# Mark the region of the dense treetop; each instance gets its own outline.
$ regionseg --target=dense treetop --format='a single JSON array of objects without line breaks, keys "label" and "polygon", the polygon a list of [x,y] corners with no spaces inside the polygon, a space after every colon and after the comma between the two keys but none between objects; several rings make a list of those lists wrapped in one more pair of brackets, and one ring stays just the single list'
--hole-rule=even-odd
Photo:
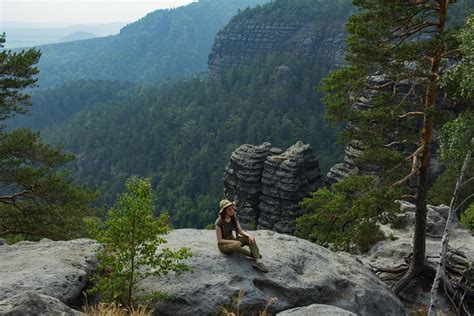
[{"label": "dense treetop", "polygon": [[[103,202],[111,202],[130,175],[151,177],[153,187],[157,195],[157,210],[168,210],[175,225],[181,227],[203,227],[214,220],[216,202],[222,197],[222,176],[231,152],[243,143],[260,144],[267,141],[278,147],[287,148],[299,139],[311,144],[317,155],[321,157],[323,171],[338,159],[342,149],[334,144],[334,130],[327,127],[322,120],[322,109],[318,102],[319,96],[313,87],[319,80],[318,73],[327,73],[326,66],[287,56],[268,56],[242,70],[232,69],[219,81],[210,81],[205,76],[166,84],[140,86],[130,90],[123,90],[119,97],[93,106],[75,114],[72,119],[59,126],[52,127],[45,131],[48,138],[78,155],[77,171],[81,179],[104,190]],[[57,89],[47,93],[59,97],[64,93],[72,97],[74,90]],[[283,74],[274,69],[283,64],[287,66],[287,72]]]}]

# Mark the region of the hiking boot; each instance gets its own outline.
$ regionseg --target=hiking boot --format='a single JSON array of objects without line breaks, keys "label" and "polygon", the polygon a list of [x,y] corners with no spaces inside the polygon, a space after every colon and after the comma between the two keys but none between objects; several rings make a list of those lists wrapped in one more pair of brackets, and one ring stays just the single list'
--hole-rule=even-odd
[{"label": "hiking boot", "polygon": [[[255,259],[251,253],[247,254],[245,254],[245,256],[251,259]],[[260,254],[259,257],[256,259],[262,259],[262,257]]]},{"label": "hiking boot", "polygon": [[255,262],[251,265],[253,265],[253,267],[264,273],[267,273],[268,271],[268,269],[260,262]]}]

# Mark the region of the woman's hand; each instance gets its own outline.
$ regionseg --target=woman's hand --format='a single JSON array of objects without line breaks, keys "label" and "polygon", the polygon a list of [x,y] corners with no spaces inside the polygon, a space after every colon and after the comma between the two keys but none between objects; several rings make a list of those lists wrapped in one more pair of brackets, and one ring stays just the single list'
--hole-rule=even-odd
[{"label": "woman's hand", "polygon": [[255,242],[255,237],[251,236],[253,235],[248,235],[249,245],[251,245],[255,244],[256,240]]}]

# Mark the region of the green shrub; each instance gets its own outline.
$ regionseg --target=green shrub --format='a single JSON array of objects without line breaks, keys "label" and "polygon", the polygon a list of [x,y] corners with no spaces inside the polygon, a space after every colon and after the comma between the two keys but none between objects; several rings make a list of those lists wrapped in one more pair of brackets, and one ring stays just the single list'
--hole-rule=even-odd
[{"label": "green shrub", "polygon": [[470,229],[473,233],[474,231],[474,203],[472,203],[461,215],[461,222],[464,226],[465,228]]},{"label": "green shrub", "polygon": [[162,214],[158,219],[154,218],[154,200],[150,179],[140,179],[133,177],[126,182],[126,192],[119,196],[117,206],[109,210],[108,215],[105,222],[101,223],[90,218],[87,222],[91,236],[103,245],[98,250],[98,258],[100,262],[100,269],[106,273],[93,277],[95,285],[90,292],[102,294],[105,301],[121,303],[130,308],[153,299],[167,297],[163,293],[157,292],[147,295],[140,295],[138,289],[140,282],[150,276],[160,276],[165,275],[172,271],[181,272],[188,270],[188,266],[179,262],[181,260],[191,256],[189,249],[185,248],[176,251],[166,248],[158,248],[158,246],[167,242],[162,236],[169,232],[169,219],[166,213]]},{"label": "green shrub", "polygon": [[340,250],[353,252],[357,250],[363,252],[368,251],[371,245],[384,238],[379,228],[379,223],[392,223],[396,221],[400,206],[394,202],[399,195],[398,190],[391,190],[387,187],[381,186],[376,177],[370,176],[352,176],[333,185],[331,191],[325,188],[317,190],[310,197],[303,200],[299,205],[308,213],[298,218],[296,235],[321,245],[329,247],[334,250]]}]

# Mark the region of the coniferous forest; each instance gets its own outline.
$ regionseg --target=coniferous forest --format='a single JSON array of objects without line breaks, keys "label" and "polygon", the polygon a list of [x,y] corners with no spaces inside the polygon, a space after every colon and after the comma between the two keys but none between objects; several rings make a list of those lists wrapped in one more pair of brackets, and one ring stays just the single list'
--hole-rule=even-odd
[{"label": "coniferous forest", "polygon": [[[313,304],[315,290],[323,297],[338,304],[364,314],[388,314],[368,311],[382,310],[402,314],[427,302],[427,296],[408,298],[432,285],[429,315],[439,305],[460,315],[472,315],[474,293],[471,255],[474,249],[448,248],[449,232],[454,229],[456,242],[471,240],[474,229],[474,80],[474,0],[407,1],[403,0],[198,0],[179,8],[154,11],[126,26],[117,35],[14,50],[2,49],[9,36],[0,32],[0,246],[25,240],[93,238],[70,241],[80,248],[88,243],[98,261],[86,257],[88,293],[100,295],[103,302],[124,304],[125,309],[156,308],[162,304],[188,311],[203,302],[202,315],[212,308],[226,312],[234,309],[232,295],[228,305],[216,305],[216,298],[189,299],[188,281],[170,282],[187,271],[218,262],[240,262],[236,273],[231,265],[223,264],[218,270],[200,271],[194,291],[206,293],[235,291],[233,280],[209,292],[209,286],[221,285],[221,279],[208,281],[210,273],[223,272],[243,286],[259,293],[245,301],[242,288],[235,298],[237,315],[241,304],[254,309],[264,305],[263,316],[278,294],[283,302],[272,311],[280,311],[288,306]],[[243,144],[259,145],[270,142],[263,154],[249,150],[232,158],[245,160],[242,174],[232,169],[235,193],[224,195],[224,171],[233,152]],[[177,251],[162,245],[172,228],[215,228],[215,233],[205,230],[179,230],[168,240],[179,248],[185,236],[200,235]],[[220,256],[233,253],[248,254],[256,273],[269,273],[257,283],[236,256]],[[272,270],[261,263],[255,236],[264,251]],[[226,222],[235,225],[236,238],[223,235]],[[294,293],[309,295],[308,301],[289,302]],[[161,281],[167,282],[169,290],[186,298],[161,293]],[[201,247],[210,237],[217,238],[217,248]],[[448,302],[436,303],[440,283]],[[289,154],[275,155],[302,140]],[[244,229],[234,215],[240,205],[241,217]],[[274,221],[287,216],[292,226]],[[234,194],[235,204],[227,200],[220,200]],[[280,254],[280,243],[290,251]],[[305,145],[309,143],[317,159]],[[310,283],[308,292],[301,284]],[[91,277],[92,269],[101,272]]]}]

